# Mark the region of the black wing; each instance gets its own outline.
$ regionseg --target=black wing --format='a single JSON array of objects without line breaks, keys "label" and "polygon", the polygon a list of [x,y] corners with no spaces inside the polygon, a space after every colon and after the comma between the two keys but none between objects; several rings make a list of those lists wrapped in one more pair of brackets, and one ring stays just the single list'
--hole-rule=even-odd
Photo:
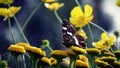
[{"label": "black wing", "polygon": [[62,31],[63,37],[62,44],[66,46],[67,47],[71,47],[73,45],[80,46],[78,47],[83,47],[84,49],[85,45],[85,42],[83,38],[81,38],[83,37],[79,35],[75,35],[76,31],[73,26],[72,26],[68,20],[64,19],[62,23]]}]

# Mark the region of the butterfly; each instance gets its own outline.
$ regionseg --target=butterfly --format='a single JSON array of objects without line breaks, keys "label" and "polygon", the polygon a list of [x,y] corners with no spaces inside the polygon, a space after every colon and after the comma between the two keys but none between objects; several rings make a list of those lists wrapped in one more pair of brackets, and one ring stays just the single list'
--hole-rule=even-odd
[{"label": "butterfly", "polygon": [[76,29],[72,26],[74,25],[70,24],[70,22],[68,20],[64,19],[62,23],[62,37],[63,35],[62,40],[62,44],[67,47],[71,47],[72,45],[84,48],[86,47],[86,45],[85,41],[83,37],[79,35],[76,35]]}]

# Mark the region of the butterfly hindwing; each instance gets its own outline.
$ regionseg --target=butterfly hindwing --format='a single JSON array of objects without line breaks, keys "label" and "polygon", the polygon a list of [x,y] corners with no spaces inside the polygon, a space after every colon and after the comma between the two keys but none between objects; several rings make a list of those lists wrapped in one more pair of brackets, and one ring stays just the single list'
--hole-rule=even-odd
[{"label": "butterfly hindwing", "polygon": [[72,26],[68,20],[64,19],[62,23],[62,29],[63,39],[62,44],[66,46],[67,47],[71,47],[73,45],[77,46],[82,47],[84,48],[85,46],[85,42],[83,38],[81,38],[83,37],[79,35],[75,35],[76,31],[73,26]]}]

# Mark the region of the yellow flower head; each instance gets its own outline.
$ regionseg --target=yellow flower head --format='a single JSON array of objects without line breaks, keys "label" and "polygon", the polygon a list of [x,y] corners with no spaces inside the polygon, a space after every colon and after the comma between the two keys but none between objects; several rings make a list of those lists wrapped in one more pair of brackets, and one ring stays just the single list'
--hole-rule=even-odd
[{"label": "yellow flower head", "polygon": [[120,60],[120,51],[118,50],[116,51],[114,51],[115,57],[119,58]]},{"label": "yellow flower head", "polygon": [[51,66],[51,60],[50,59],[46,57],[42,57],[40,60],[40,64],[41,62],[43,66],[44,65],[47,66],[45,65]]},{"label": "yellow flower head", "polygon": [[111,64],[115,67],[114,68],[120,67],[120,62],[118,61],[115,61]]},{"label": "yellow flower head", "polygon": [[111,56],[106,57],[102,56],[104,57],[98,58],[98,59],[105,62],[111,63],[117,60],[115,57],[111,57]]},{"label": "yellow flower head", "polygon": [[41,0],[46,3],[58,1],[56,0]]},{"label": "yellow flower head", "polygon": [[76,60],[76,68],[90,68],[88,64],[89,63],[84,62],[81,60]]},{"label": "yellow flower head", "polygon": [[64,3],[59,4],[58,2],[56,2],[49,4],[50,3],[45,3],[45,7],[51,10],[57,10],[64,6]]},{"label": "yellow flower head", "polygon": [[76,55],[75,52],[71,49],[67,50],[67,52],[68,56],[73,57],[77,56]]},{"label": "yellow flower head", "polygon": [[75,46],[72,46],[71,49],[77,54],[86,54],[87,53],[85,49]]},{"label": "yellow flower head", "polygon": [[102,61],[98,59],[96,59],[95,62],[98,66],[103,68],[108,65],[110,65],[106,62]]},{"label": "yellow flower head", "polygon": [[83,32],[85,31],[81,29],[75,33],[77,34],[75,35],[81,35],[86,41],[87,37],[87,36],[85,32]]},{"label": "yellow flower head", "polygon": [[22,53],[22,54],[26,53],[26,49],[25,51],[24,47],[14,45],[10,45],[8,48],[9,51],[18,53]]},{"label": "yellow flower head", "polygon": [[17,7],[13,6],[9,8],[0,8],[0,16],[4,16],[4,21],[8,19],[8,17],[13,17],[21,8],[22,7]]},{"label": "yellow flower head", "polygon": [[108,52],[104,52],[103,55],[104,56],[109,56],[114,57],[116,56],[112,53]]},{"label": "yellow flower head", "polygon": [[84,62],[88,63],[88,58],[87,57],[83,55],[79,55],[78,58],[78,60],[82,60]]},{"label": "yellow flower head", "polygon": [[51,62],[52,67],[53,66],[57,64],[57,60],[54,58],[52,57],[50,58]]},{"label": "yellow flower head", "polygon": [[81,28],[87,24],[93,19],[93,14],[92,16],[93,10],[93,9],[90,5],[86,4],[88,5],[85,5],[84,9],[84,13],[82,10],[83,9],[78,6],[74,7],[71,12],[70,15],[71,15],[70,20],[71,23],[76,27],[80,27]]},{"label": "yellow flower head", "polygon": [[40,48],[35,47],[31,46],[26,49],[26,50],[31,53],[35,55],[37,55],[41,57],[46,56],[46,52],[44,51]]},{"label": "yellow flower head", "polygon": [[0,0],[0,4],[10,4],[14,2],[14,0]]},{"label": "yellow flower head", "polygon": [[57,59],[62,59],[68,56],[67,52],[62,50],[53,50],[50,54],[51,56]]},{"label": "yellow flower head", "polygon": [[120,7],[120,0],[117,0],[116,3],[116,5]]},{"label": "yellow flower head", "polygon": [[93,56],[97,56],[101,54],[101,51],[99,49],[95,48],[87,48],[86,50],[88,54],[92,55]]},{"label": "yellow flower head", "polygon": [[29,47],[31,46],[27,43],[22,43],[22,42],[15,45],[20,46],[24,47],[27,51],[28,46]]},{"label": "yellow flower head", "polygon": [[109,36],[107,36],[107,33],[102,33],[101,38],[101,40],[97,42],[94,42],[92,43],[94,47],[95,46],[97,48],[104,49],[108,49],[114,44],[115,40],[115,39],[113,35]]}]

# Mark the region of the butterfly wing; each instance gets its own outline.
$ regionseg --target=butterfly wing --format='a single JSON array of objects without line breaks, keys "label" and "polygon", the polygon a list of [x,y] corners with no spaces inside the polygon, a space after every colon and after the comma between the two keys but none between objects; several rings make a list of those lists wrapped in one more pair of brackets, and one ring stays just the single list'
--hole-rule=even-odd
[{"label": "butterfly wing", "polygon": [[72,47],[70,46],[75,45],[81,47],[85,47],[85,44],[83,43],[85,43],[83,38],[81,38],[83,37],[79,35],[75,35],[76,31],[73,26],[72,26],[68,20],[64,19],[62,23],[62,33],[63,37],[62,44],[66,46],[67,47]]}]

